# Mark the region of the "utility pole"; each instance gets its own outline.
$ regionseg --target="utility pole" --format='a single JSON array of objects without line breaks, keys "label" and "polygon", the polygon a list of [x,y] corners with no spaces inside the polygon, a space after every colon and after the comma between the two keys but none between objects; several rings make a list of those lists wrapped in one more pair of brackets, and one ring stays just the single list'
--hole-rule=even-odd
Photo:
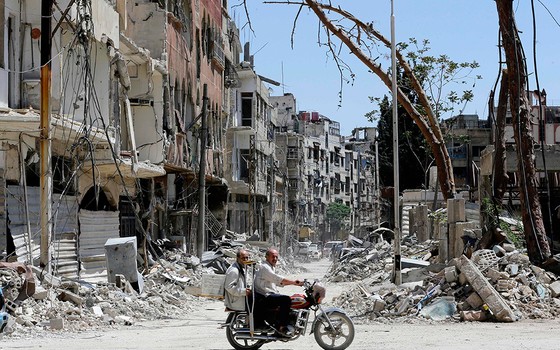
[{"label": "utility pole", "polygon": [[376,210],[377,224],[377,228],[379,228],[381,223],[380,212],[380,203],[381,199],[380,196],[380,192],[379,185],[380,187],[379,172],[379,166],[378,147],[378,143],[377,136],[376,134],[375,147],[375,179],[376,185],[375,183],[377,201],[376,202]]},{"label": "utility pole", "polygon": [[288,243],[287,222],[288,200],[288,179],[286,174],[287,170],[287,166],[286,168],[283,175],[284,179],[284,204],[283,209],[284,207],[283,214],[283,243],[284,241],[283,248],[283,252],[285,253],[287,249]]},{"label": "utility pole", "polygon": [[249,174],[248,179],[249,183],[248,188],[248,203],[249,225],[249,236],[252,236],[255,231],[255,217],[256,207],[254,198],[256,178],[256,173],[255,175],[256,167],[255,134],[251,134],[249,139],[250,147],[250,153],[248,162]]},{"label": "utility pole", "polygon": [[401,267],[401,247],[400,216],[399,185],[399,161],[398,138],[398,116],[397,109],[398,105],[397,92],[396,52],[395,31],[395,21],[393,0],[391,0],[391,49],[392,71],[392,77],[393,129],[393,159],[394,181],[394,191],[393,195],[394,203],[394,254],[393,277],[393,281],[396,285],[400,285],[402,282]]},{"label": "utility pole", "polygon": [[359,237],[361,233],[361,185],[360,180],[361,180],[360,176],[361,170],[361,153],[359,150],[357,156],[358,160],[357,169],[357,177],[358,189],[355,194],[357,198],[357,210],[356,221],[357,231],[355,228],[355,234]]},{"label": "utility pole", "polygon": [[275,242],[274,235],[273,229],[274,230],[273,218],[274,212],[274,206],[275,184],[275,169],[274,158],[271,159],[273,159],[273,163],[270,171],[271,177],[270,189],[269,210],[269,232],[271,245],[274,246]]},{"label": "utility pole", "polygon": [[52,30],[51,26],[53,2],[52,0],[42,0],[41,11],[41,69],[40,73],[41,91],[40,130],[40,190],[41,188],[40,197],[41,207],[40,214],[41,235],[40,254],[40,266],[44,268],[47,272],[51,271],[50,245],[51,241],[52,227],[50,223],[52,207],[51,203],[52,199],[52,180],[51,157],[50,120],[51,71],[51,34]]},{"label": "utility pole", "polygon": [[205,224],[206,208],[205,198],[206,194],[205,187],[206,185],[205,180],[206,160],[207,126],[207,104],[208,100],[207,89],[207,84],[203,84],[203,98],[202,115],[200,139],[199,182],[199,192],[198,190],[199,198],[198,223],[197,232],[197,255],[199,259],[202,259],[202,254],[206,247],[206,226]]}]

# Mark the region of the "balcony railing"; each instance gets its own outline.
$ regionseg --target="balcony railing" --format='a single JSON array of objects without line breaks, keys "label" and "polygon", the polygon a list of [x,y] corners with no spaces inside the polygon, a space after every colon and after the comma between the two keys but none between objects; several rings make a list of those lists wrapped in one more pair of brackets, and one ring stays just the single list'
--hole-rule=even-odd
[{"label": "balcony railing", "polygon": [[224,70],[225,66],[225,59],[223,47],[217,42],[214,42],[213,49],[212,61],[223,70]]}]

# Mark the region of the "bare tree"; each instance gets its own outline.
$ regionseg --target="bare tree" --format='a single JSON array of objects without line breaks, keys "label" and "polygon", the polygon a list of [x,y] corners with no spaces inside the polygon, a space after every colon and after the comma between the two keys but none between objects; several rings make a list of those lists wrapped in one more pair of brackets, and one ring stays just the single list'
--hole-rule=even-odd
[{"label": "bare tree", "polygon": [[518,157],[518,166],[520,197],[522,209],[522,218],[529,259],[534,264],[541,265],[551,254],[545,231],[544,224],[538,193],[536,171],[533,161],[534,157],[533,138],[531,131],[530,112],[530,105],[527,93],[527,76],[524,53],[515,23],[512,5],[512,0],[496,0],[497,11],[499,19],[499,26],[502,37],[502,43],[506,58],[508,82],[509,102]]},{"label": "bare tree", "polygon": [[[390,48],[391,42],[373,27],[372,23],[366,23],[360,20],[347,11],[333,6],[329,3],[323,3],[313,0],[306,0],[301,2],[288,1],[264,1],[267,3],[297,5],[302,8],[307,7],[315,13],[326,36],[326,43],[321,43],[328,48],[340,71],[345,70],[350,71],[350,77],[354,76],[350,67],[339,55],[341,47],[336,45],[332,38],[338,38],[350,51],[356,57],[390,89],[392,80],[391,74],[382,68],[381,64],[376,62],[378,45]],[[455,187],[452,164],[446,147],[444,138],[439,124],[438,117],[433,109],[428,96],[404,56],[397,50],[396,56],[399,65],[409,80],[412,87],[418,96],[419,106],[412,103],[404,92],[398,87],[398,101],[419,128],[426,139],[434,156],[438,171],[438,179],[444,198],[452,198],[455,193]],[[335,14],[339,16],[337,19],[329,18],[328,14]],[[341,19],[345,20],[346,26]]]}]

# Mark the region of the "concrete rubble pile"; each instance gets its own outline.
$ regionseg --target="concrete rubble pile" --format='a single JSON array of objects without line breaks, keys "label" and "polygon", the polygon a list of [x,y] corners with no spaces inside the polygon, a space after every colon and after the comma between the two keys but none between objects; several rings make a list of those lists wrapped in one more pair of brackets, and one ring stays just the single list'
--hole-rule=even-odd
[{"label": "concrete rubble pile", "polygon": [[[374,244],[367,242],[371,245],[366,248],[361,248],[349,249],[342,255],[340,259],[336,259],[326,277],[329,282],[355,281],[360,281],[367,278],[371,281],[373,273],[373,280],[384,281],[390,277],[390,273],[392,269],[392,263],[393,245],[387,241],[383,240]],[[421,260],[427,260],[431,258],[431,251],[437,246],[437,242],[429,241],[418,243],[414,236],[406,236],[402,242],[402,255]]]},{"label": "concrete rubble pile", "polygon": [[[24,300],[13,298],[14,292],[5,294],[7,309],[10,315],[8,326],[2,334],[9,334],[13,337],[22,337],[46,330],[85,331],[121,325],[130,325],[139,320],[157,319],[180,316],[191,310],[198,303],[203,303],[202,298],[190,294],[187,289],[200,283],[200,277],[207,268],[197,266],[198,259],[179,252],[166,252],[163,256],[156,260],[144,274],[144,287],[140,293],[122,276],[117,276],[117,283],[74,281],[62,280],[34,267],[32,279],[37,288],[31,293],[24,287],[23,277],[12,268],[0,267],[0,283],[4,286],[12,286],[12,288],[28,294]],[[11,289],[4,287],[5,292]]]},{"label": "concrete rubble pile", "polygon": [[[504,322],[510,322],[525,318],[549,319],[560,316],[560,277],[531,264],[527,256],[510,244],[496,245],[492,250],[479,250],[474,252],[469,260],[465,255],[454,259],[445,265],[435,263],[425,266],[402,270],[403,284],[398,287],[390,282],[391,262],[379,262],[379,272],[362,280],[333,300],[333,303],[345,309],[357,318],[387,322],[396,317],[406,317],[411,323],[423,319],[438,321],[443,320],[481,321],[489,320]],[[361,257],[359,263],[364,264],[365,257]],[[356,270],[346,266],[345,271]],[[349,260],[347,264],[358,264]]]},{"label": "concrete rubble pile", "polygon": [[[83,281],[62,280],[37,268],[18,263],[0,265],[0,282],[6,302],[6,310],[9,314],[8,324],[0,336],[23,337],[30,335],[36,336],[53,330],[76,331],[94,330],[133,324],[138,321],[177,317],[182,317],[190,311],[206,302],[206,298],[199,296],[202,280],[205,275],[223,274],[229,265],[235,261],[235,255],[238,248],[225,246],[211,252],[204,252],[202,262],[196,257],[176,249],[162,250],[159,258],[150,261],[149,267],[143,267],[143,287],[140,293],[123,275],[117,275],[116,283],[101,282],[91,283]],[[264,258],[264,252],[255,247],[245,247],[250,251],[253,260],[261,262]],[[288,259],[279,262],[279,272],[292,273]]]}]

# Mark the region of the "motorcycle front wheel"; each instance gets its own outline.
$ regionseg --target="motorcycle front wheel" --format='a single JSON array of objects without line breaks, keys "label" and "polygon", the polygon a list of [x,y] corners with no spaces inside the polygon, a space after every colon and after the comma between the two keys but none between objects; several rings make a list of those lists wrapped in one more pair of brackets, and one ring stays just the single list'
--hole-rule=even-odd
[{"label": "motorcycle front wheel", "polygon": [[247,314],[230,313],[226,321],[230,325],[226,327],[226,336],[228,341],[233,348],[237,350],[256,350],[260,348],[266,341],[261,340],[251,339],[240,339],[236,337],[235,333],[236,329],[247,328],[248,326]]},{"label": "motorcycle front wheel", "polygon": [[350,346],[353,340],[355,332],[352,320],[346,314],[336,311],[328,314],[330,324],[325,315],[319,317],[316,321],[313,331],[316,342],[322,348],[328,350],[343,350]]}]

